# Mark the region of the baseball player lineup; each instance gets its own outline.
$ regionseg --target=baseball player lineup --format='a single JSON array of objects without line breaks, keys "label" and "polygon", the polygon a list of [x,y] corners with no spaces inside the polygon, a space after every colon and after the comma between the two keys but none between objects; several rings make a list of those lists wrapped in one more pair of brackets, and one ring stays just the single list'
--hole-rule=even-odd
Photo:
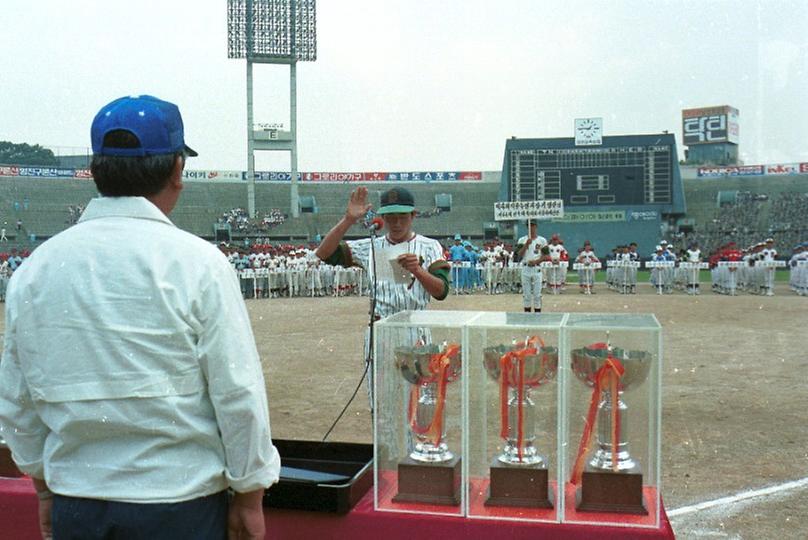
[{"label": "baseball player lineup", "polygon": [[[719,294],[757,294],[769,296],[774,294],[774,276],[777,269],[789,271],[788,287],[794,294],[808,296],[808,243],[794,246],[789,259],[779,259],[773,243],[764,241],[742,249],[730,242],[706,257],[695,244],[677,254],[664,239],[649,256],[642,258],[631,244],[617,246],[601,260],[588,240],[571,256],[559,235],[551,235],[550,241],[544,240],[548,254],[538,265],[543,290],[548,294],[565,294],[576,287],[583,294],[596,294],[598,272],[605,272],[605,289],[622,294],[636,294],[638,285],[638,270],[648,271],[649,291],[661,294],[680,292],[693,295],[701,294],[700,272],[710,270],[710,291]],[[244,298],[367,296],[371,287],[370,241],[380,251],[391,245],[384,235],[351,242],[355,260],[365,261],[360,265],[346,267],[321,261],[315,254],[316,245],[273,244],[260,240],[248,247],[221,246],[239,277]],[[516,248],[501,241],[490,241],[479,247],[457,234],[446,248],[437,240],[416,234],[408,245],[424,261],[446,260],[450,265],[451,294],[523,294],[522,274],[525,262],[517,257]],[[425,300],[411,289],[381,285],[378,290],[384,297],[383,310],[420,309]],[[4,275],[0,266],[0,281]]]}]

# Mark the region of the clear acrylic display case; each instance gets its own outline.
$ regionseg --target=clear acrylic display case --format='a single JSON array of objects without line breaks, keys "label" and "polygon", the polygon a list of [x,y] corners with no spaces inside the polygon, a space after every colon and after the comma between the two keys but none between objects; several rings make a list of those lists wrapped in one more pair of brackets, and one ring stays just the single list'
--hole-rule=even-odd
[{"label": "clear acrylic display case", "polygon": [[565,486],[562,496],[561,520],[565,522],[658,528],[660,518],[660,433],[661,411],[661,326],[652,314],[568,314],[562,333],[565,358],[560,364],[561,404],[562,423],[560,435],[563,443],[561,476]]},{"label": "clear acrylic display case", "polygon": [[454,515],[465,515],[465,502],[463,464],[467,452],[464,442],[463,428],[466,412],[463,403],[463,389],[468,353],[465,327],[480,313],[457,311],[404,311],[378,321],[375,325],[374,394],[374,458],[375,470],[374,503],[377,510]]},{"label": "clear acrylic display case", "polygon": [[560,331],[566,315],[558,313],[550,314],[483,312],[468,325],[468,347],[465,365],[468,418],[467,431],[466,487],[467,513],[469,517],[558,522],[559,518],[557,480],[559,445],[557,434],[560,425],[558,367],[562,355]]}]

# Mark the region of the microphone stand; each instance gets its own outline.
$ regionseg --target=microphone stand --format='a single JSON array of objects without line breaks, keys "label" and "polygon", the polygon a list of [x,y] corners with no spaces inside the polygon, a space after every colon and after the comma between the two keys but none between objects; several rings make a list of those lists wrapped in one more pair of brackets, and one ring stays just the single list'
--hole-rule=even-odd
[{"label": "microphone stand", "polygon": [[375,245],[379,225],[371,221],[370,263],[368,266],[373,268],[372,276],[370,280],[370,308],[368,328],[368,347],[365,362],[365,366],[363,372],[357,385],[351,396],[337,417],[322,438],[321,443],[324,443],[330,434],[344,415],[348,408],[355,398],[361,386],[362,382],[368,378],[368,374],[371,374],[370,380],[368,380],[368,388],[371,411],[371,416],[372,426],[375,430],[375,393],[372,378],[372,369],[374,357],[374,347],[375,335],[374,328],[375,318],[376,296]]},{"label": "microphone stand", "polygon": [[377,238],[378,226],[375,222],[371,222],[371,229],[370,258],[372,262],[373,273],[370,277],[369,311],[368,334],[368,348],[365,361],[365,373],[369,373],[368,388],[372,419],[374,418],[375,412],[375,390],[373,387],[373,369],[374,357],[375,333],[374,329],[376,316],[375,311],[377,301],[376,294],[377,277],[375,251],[375,242]]}]

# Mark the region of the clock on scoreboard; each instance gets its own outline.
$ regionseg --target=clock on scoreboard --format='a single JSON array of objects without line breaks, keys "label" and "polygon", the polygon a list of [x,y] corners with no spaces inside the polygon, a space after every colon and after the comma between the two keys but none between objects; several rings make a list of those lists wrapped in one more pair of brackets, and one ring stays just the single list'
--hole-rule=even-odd
[{"label": "clock on scoreboard", "polygon": [[579,118],[575,120],[575,146],[581,146],[602,145],[602,118]]}]

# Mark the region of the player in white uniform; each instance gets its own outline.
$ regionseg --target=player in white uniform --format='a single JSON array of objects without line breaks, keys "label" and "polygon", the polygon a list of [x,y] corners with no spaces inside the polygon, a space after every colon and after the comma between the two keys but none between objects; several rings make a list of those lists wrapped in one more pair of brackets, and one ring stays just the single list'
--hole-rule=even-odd
[{"label": "player in white uniform", "polygon": [[550,260],[554,266],[550,268],[546,277],[548,286],[557,294],[560,293],[566,277],[566,251],[557,234],[553,234],[549,245],[548,246]]},{"label": "player in white uniform", "polygon": [[[651,270],[650,277],[651,284],[658,290],[660,295],[664,291],[665,285],[665,276],[664,269],[660,267],[656,267]],[[654,254],[650,258],[651,262],[659,263],[667,261],[663,246],[656,246]]]},{"label": "player in white uniform", "polygon": [[756,263],[762,259],[760,253],[765,246],[765,243],[757,243],[750,247],[747,254],[744,258],[748,265],[745,269],[742,282],[745,289],[752,294],[759,294],[762,290],[762,266]]},{"label": "player in white uniform", "polygon": [[[594,269],[578,269],[579,281],[579,286],[581,294],[594,294],[593,286],[594,284]],[[590,241],[586,240],[583,247],[576,258],[576,262],[581,264],[590,265],[594,263],[600,262],[592,249]]]},{"label": "player in white uniform", "polygon": [[[412,228],[415,211],[414,199],[411,193],[405,189],[397,187],[388,190],[381,195],[381,206],[377,213],[382,217],[387,233],[382,236],[346,242],[341,241],[348,229],[363,218],[371,206],[368,202],[367,187],[361,186],[351,193],[345,216],[329,231],[316,251],[316,255],[327,263],[348,267],[359,266],[364,269],[374,288],[375,302],[373,315],[375,320],[406,310],[424,310],[431,299],[444,300],[449,292],[449,277],[450,265],[443,257],[443,249],[438,241],[415,233]],[[406,244],[406,251],[397,258],[398,264],[411,273],[412,279],[407,283],[373,279],[376,274],[373,254],[400,244]],[[401,336],[401,344],[413,345],[425,336]],[[368,380],[369,397],[372,405],[372,386]],[[366,339],[366,360],[371,360]],[[384,381],[380,384],[394,384],[394,381]]]},{"label": "player in white uniform", "polygon": [[808,243],[803,243],[794,247],[792,256],[789,261],[790,275],[789,284],[791,289],[799,295],[804,296],[808,295]]},{"label": "player in white uniform", "polygon": [[[629,289],[632,294],[636,294],[637,276],[637,266],[632,266],[628,269]],[[635,263],[639,263],[640,259],[640,255],[637,250],[638,246],[636,242],[631,242],[628,247],[628,261]]]},{"label": "player in white uniform", "polygon": [[[686,270],[687,275],[684,278],[687,285],[687,294],[697,295],[700,294],[699,285],[699,270]],[[697,243],[694,242],[687,250],[685,254],[686,262],[693,263],[698,263],[702,262],[701,252]]]},{"label": "player in white uniform", "polygon": [[[762,271],[761,286],[761,293],[770,296],[774,296],[774,287],[775,267],[763,267]],[[774,241],[771,237],[765,240],[765,246],[761,251],[760,260],[764,262],[775,262],[778,253],[774,247]]]},{"label": "player in white uniform", "polygon": [[[664,291],[668,294],[673,294],[673,287],[675,271],[675,267],[670,268],[663,268],[662,271],[664,287]],[[660,244],[663,249],[663,253],[666,261],[675,263],[677,259],[675,253],[666,240],[661,240]]]},{"label": "player in white uniform", "polygon": [[0,302],[5,302],[5,297],[8,281],[10,278],[12,273],[9,264],[7,260],[2,260],[0,263]]},{"label": "player in white uniform", "polygon": [[537,234],[537,222],[529,222],[529,234],[521,237],[517,242],[516,252],[522,264],[522,271],[521,275],[524,312],[530,312],[531,308],[536,312],[541,312],[542,300],[541,296],[542,278],[540,263],[544,260],[549,260],[549,255],[546,250],[547,240]]},{"label": "player in white uniform", "polygon": [[488,294],[493,294],[495,286],[494,274],[496,254],[493,252],[491,244],[485,244],[483,250],[479,256],[479,261],[482,267],[483,281],[484,286]]}]

